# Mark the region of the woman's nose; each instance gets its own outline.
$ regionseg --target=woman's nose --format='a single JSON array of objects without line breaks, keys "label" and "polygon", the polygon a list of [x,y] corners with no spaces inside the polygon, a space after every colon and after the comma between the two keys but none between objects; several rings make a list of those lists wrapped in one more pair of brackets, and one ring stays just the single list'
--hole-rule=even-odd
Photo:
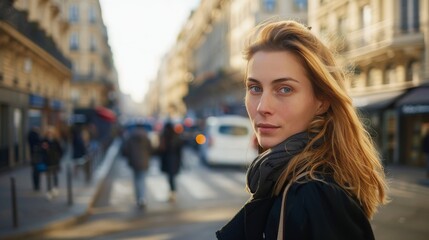
[{"label": "woman's nose", "polygon": [[260,98],[259,101],[257,108],[258,113],[265,115],[268,114],[272,114],[273,111],[272,106],[272,100],[271,96],[267,93],[263,93]]}]

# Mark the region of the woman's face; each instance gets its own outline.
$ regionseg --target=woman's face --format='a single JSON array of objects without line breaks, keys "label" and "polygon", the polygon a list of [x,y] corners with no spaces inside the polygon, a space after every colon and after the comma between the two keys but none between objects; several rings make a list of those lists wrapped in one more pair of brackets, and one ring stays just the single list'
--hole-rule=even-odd
[{"label": "woman's face", "polygon": [[293,135],[307,129],[311,121],[315,115],[323,113],[323,103],[316,98],[310,81],[307,76],[303,67],[297,57],[291,53],[286,51],[260,51],[255,53],[248,63],[248,72],[246,82],[247,89],[245,102],[247,111],[250,118],[259,143],[264,149],[271,148]]}]

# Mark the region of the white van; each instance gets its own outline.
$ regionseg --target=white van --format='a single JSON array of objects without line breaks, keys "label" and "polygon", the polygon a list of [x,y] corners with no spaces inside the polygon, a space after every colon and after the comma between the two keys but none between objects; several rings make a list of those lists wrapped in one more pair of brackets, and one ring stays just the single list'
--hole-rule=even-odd
[{"label": "white van", "polygon": [[249,119],[248,118],[236,115],[224,115],[226,116],[209,117],[206,121],[206,141],[203,147],[201,146],[202,153],[201,153],[207,164],[211,165],[222,164],[247,166],[257,157],[257,149],[254,143],[254,133]]}]

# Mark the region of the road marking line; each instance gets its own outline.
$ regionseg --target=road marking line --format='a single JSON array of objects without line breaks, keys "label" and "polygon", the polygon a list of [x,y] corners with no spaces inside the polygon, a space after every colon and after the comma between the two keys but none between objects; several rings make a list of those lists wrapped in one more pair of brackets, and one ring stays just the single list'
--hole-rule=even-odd
[{"label": "road marking line", "polygon": [[188,174],[182,174],[178,176],[178,180],[189,193],[191,195],[195,198],[198,199],[208,199],[215,198],[217,194],[213,191],[211,187],[206,184],[202,182],[202,178],[200,178],[191,173],[186,173]]},{"label": "road marking line", "polygon": [[109,203],[112,205],[118,205],[125,202],[129,202],[133,193],[132,184],[130,181],[126,180],[117,180],[113,182],[111,195]]},{"label": "road marking line", "polygon": [[239,183],[235,181],[230,179],[225,175],[217,173],[218,174],[211,174],[210,176],[210,180],[214,182],[215,184],[221,188],[226,190],[226,191],[235,195],[243,195],[244,192],[245,194],[244,188],[245,190],[245,185],[239,184]]},{"label": "road marking line", "polygon": [[159,201],[163,201],[167,200],[169,192],[169,187],[165,178],[163,175],[151,175],[146,177],[146,184],[147,188],[149,191],[151,196],[153,196],[155,200]]}]

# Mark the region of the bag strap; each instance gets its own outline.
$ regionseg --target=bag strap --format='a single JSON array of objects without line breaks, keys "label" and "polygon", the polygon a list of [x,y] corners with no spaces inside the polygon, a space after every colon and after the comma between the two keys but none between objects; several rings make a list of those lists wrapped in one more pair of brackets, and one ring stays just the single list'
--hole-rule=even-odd
[{"label": "bag strap", "polygon": [[285,189],[282,194],[282,198],[281,209],[279,222],[278,231],[277,240],[283,240],[283,234],[284,216],[284,207],[285,203],[286,195],[288,189]]},{"label": "bag strap", "polygon": [[[277,240],[283,240],[283,234],[284,228],[283,230],[284,224],[284,208],[286,200],[286,195],[291,185],[286,185],[285,189],[283,190],[282,197],[281,209],[279,223],[278,231]],[[302,173],[297,176],[295,181],[302,178],[306,176],[306,172],[305,172],[303,173]]]}]

